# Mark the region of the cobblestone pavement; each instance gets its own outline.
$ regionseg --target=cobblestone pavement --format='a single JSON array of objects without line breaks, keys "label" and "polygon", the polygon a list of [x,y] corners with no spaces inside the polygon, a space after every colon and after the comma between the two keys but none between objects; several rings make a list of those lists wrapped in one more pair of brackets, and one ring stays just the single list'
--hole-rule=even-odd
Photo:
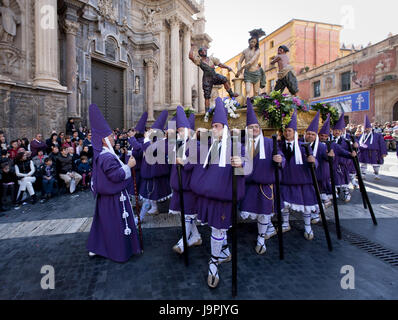
[{"label": "cobblestone pavement", "polygon": [[[171,249],[180,236],[179,218],[163,214],[148,218],[144,225],[144,255],[132,257],[128,263],[118,264],[99,257],[88,258],[85,247],[94,209],[94,202],[91,194],[87,192],[74,195],[65,195],[44,204],[28,205],[17,211],[10,211],[0,217],[0,299],[231,299],[231,263],[220,266],[221,280],[218,289],[210,290],[206,285],[207,265],[210,249],[209,228],[205,226],[199,227],[203,240],[203,246],[190,250],[190,266],[186,268],[181,257],[177,256]],[[330,228],[334,251],[328,252],[322,226],[314,226],[315,240],[310,243],[303,238],[303,223],[300,217],[292,216],[292,232],[285,234],[285,261],[279,261],[277,237],[267,242],[268,252],[263,256],[257,256],[254,251],[257,225],[250,223],[240,224],[238,232],[238,281],[239,287],[238,298],[243,299],[398,299],[398,268],[383,261],[345,240],[337,241],[333,223]],[[339,205],[343,231],[360,235],[394,253],[398,253],[397,229],[398,225],[398,161],[394,154],[390,154],[382,171],[382,179],[376,182],[371,174],[367,175],[366,186],[379,223],[376,227],[371,222],[369,212],[363,209],[359,191],[354,191],[351,203]],[[52,265],[55,271],[55,290],[42,290],[40,284],[43,276],[40,272],[43,265]],[[355,268],[355,290],[342,290],[340,283],[343,276],[340,271],[346,264]],[[326,212],[332,223],[333,211],[330,207]],[[162,212],[167,212],[167,202],[160,207]]]}]

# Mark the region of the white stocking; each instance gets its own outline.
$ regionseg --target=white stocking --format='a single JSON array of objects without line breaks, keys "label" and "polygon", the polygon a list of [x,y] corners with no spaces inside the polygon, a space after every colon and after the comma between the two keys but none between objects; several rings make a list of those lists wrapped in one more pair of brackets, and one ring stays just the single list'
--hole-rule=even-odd
[{"label": "white stocking", "polygon": [[150,201],[148,200],[143,200],[143,201],[140,213],[140,217],[141,221],[143,221],[145,216],[149,210],[151,206]]},{"label": "white stocking", "polygon": [[211,241],[211,251],[212,259],[217,259],[221,256],[220,255],[224,241],[226,236],[226,232],[218,229],[212,228]]},{"label": "white stocking", "polygon": [[290,224],[289,223],[289,209],[283,209],[282,213],[283,223],[282,227],[284,228],[288,228]]},{"label": "white stocking", "polygon": [[311,225],[311,213],[304,213],[303,215],[305,228],[305,232],[309,234],[310,234],[312,230]]},{"label": "white stocking", "polygon": [[257,221],[258,229],[258,236],[257,240],[260,245],[263,245],[265,240],[264,238],[265,236],[270,223],[271,216],[267,215],[258,215]]}]

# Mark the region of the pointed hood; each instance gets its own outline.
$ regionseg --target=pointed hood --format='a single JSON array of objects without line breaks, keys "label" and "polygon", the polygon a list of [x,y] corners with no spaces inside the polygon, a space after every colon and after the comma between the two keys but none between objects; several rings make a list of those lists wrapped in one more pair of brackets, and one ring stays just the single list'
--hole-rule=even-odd
[{"label": "pointed hood", "polygon": [[371,124],[367,115],[365,115],[364,122],[364,128],[366,129],[370,128],[368,129],[372,129],[372,128]]},{"label": "pointed hood", "polygon": [[107,137],[113,133],[96,104],[91,104],[89,107],[89,118],[91,127],[92,135],[92,145],[94,150],[98,152],[102,152],[102,145],[103,147],[102,139]]},{"label": "pointed hood", "polygon": [[319,130],[319,135],[321,134],[325,134],[329,135],[330,133],[330,114],[328,114],[327,118],[324,123],[320,131]]},{"label": "pointed hood", "polygon": [[165,110],[162,111],[162,112],[155,122],[152,126],[152,129],[155,129],[164,130],[165,126],[168,116],[168,112]]},{"label": "pointed hood", "polygon": [[295,109],[290,122],[286,128],[290,128],[296,131],[297,131],[297,110]]},{"label": "pointed hood", "polygon": [[177,107],[176,116],[176,129],[183,128],[189,128],[191,127],[189,122],[186,116],[184,109],[180,106]]},{"label": "pointed hood", "polygon": [[214,113],[212,121],[212,124],[216,123],[220,123],[224,125],[224,126],[228,126],[228,123],[226,109],[222,100],[220,97],[218,97],[215,102],[216,102]]},{"label": "pointed hood", "polygon": [[255,113],[252,103],[250,98],[247,98],[247,112],[246,127],[253,124],[259,124],[258,120]]},{"label": "pointed hood", "polygon": [[195,131],[195,115],[196,114],[192,113],[189,118],[189,120],[188,118],[190,124],[190,128],[194,131]]},{"label": "pointed hood", "polygon": [[146,133],[145,132],[147,119],[148,117],[148,113],[146,112],[145,111],[142,115],[135,128],[136,131],[142,134]]},{"label": "pointed hood", "polygon": [[346,127],[344,119],[344,114],[345,116],[344,111],[341,116],[335,125],[334,124],[333,130],[340,130],[344,131],[345,127]]},{"label": "pointed hood", "polygon": [[309,126],[306,131],[309,132],[307,131],[318,133],[319,127],[320,112],[318,111],[316,115]]}]

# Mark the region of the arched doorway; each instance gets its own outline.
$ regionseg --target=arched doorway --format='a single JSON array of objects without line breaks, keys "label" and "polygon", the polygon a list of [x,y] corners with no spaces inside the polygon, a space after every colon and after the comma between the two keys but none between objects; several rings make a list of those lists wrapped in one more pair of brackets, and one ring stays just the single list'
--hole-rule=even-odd
[{"label": "arched doorway", "polygon": [[394,106],[393,109],[393,121],[398,121],[398,101],[397,101]]}]

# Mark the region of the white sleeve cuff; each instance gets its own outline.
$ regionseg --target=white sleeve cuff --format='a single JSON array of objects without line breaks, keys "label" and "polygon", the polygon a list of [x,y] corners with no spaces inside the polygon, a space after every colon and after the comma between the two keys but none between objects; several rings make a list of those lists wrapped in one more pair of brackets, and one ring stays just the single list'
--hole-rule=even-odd
[{"label": "white sleeve cuff", "polygon": [[144,140],[144,144],[149,142],[152,141],[148,138],[145,138]]},{"label": "white sleeve cuff", "polygon": [[132,156],[132,150],[128,151],[127,155],[130,157]]},{"label": "white sleeve cuff", "polygon": [[131,176],[131,170],[129,166],[127,165],[123,165],[122,167],[125,173],[125,180],[129,179]]}]

